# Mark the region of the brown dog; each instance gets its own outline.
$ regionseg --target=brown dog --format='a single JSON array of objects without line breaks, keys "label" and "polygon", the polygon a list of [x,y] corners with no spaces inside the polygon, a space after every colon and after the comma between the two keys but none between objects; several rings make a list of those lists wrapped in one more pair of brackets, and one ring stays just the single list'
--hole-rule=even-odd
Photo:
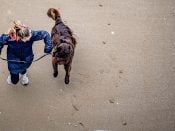
[{"label": "brown dog", "polygon": [[74,55],[74,51],[76,43],[77,43],[75,38],[73,36],[71,29],[66,25],[65,25],[61,19],[61,17],[59,11],[53,8],[50,8],[47,13],[47,15],[55,21],[55,24],[52,29],[51,34],[52,41],[53,45],[53,49],[54,49],[52,57],[52,63],[54,72],[53,75],[55,77],[57,77],[58,73],[58,64],[60,65],[64,65],[65,73],[66,71],[65,80],[65,84],[69,84],[70,71],[71,71],[72,60]]}]

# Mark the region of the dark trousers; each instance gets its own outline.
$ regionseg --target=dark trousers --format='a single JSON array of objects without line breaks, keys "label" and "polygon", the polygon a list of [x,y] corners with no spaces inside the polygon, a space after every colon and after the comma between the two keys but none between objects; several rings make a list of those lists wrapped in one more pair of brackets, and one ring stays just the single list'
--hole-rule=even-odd
[{"label": "dark trousers", "polygon": [[[19,74],[16,74],[10,73],[11,77],[11,81],[13,84],[17,84],[19,81]],[[26,72],[26,70],[21,73],[21,74],[25,74]]]}]

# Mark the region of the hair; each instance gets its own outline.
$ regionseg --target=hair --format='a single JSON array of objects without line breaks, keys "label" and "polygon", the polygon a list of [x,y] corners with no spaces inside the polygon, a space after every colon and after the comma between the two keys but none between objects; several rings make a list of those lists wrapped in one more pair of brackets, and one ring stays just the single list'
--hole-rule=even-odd
[{"label": "hair", "polygon": [[13,22],[13,26],[8,30],[8,35],[12,38],[10,39],[17,40],[21,39],[23,41],[29,40],[30,39],[32,34],[31,35],[31,30],[28,28],[30,27],[28,27],[20,21],[18,20]]},{"label": "hair", "polygon": [[21,29],[16,31],[17,35],[22,38],[27,37],[31,36],[30,35],[30,30],[27,28],[21,28]]},{"label": "hair", "polygon": [[13,29],[15,30],[16,34],[17,35],[22,38],[30,36],[30,31],[28,27],[19,20],[13,22],[14,26]]}]

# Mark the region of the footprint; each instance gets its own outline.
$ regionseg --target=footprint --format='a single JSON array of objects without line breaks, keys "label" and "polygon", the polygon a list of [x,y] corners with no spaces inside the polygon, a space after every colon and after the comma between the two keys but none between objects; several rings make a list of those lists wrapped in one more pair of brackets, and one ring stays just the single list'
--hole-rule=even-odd
[{"label": "footprint", "polygon": [[123,70],[119,70],[119,73],[122,74],[123,72]]}]

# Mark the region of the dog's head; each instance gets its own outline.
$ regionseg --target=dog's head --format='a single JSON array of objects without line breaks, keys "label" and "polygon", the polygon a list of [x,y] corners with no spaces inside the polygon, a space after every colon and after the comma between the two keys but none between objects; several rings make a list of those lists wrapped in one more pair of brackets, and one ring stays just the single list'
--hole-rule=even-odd
[{"label": "dog's head", "polygon": [[54,53],[54,57],[65,59],[66,59],[73,55],[73,49],[72,45],[71,45],[67,43],[62,43],[60,44],[55,46],[54,48],[54,52],[52,53]]},{"label": "dog's head", "polygon": [[59,16],[60,18],[60,14],[58,10],[53,8],[50,8],[47,12],[48,17],[53,18],[51,19],[56,20]]}]

